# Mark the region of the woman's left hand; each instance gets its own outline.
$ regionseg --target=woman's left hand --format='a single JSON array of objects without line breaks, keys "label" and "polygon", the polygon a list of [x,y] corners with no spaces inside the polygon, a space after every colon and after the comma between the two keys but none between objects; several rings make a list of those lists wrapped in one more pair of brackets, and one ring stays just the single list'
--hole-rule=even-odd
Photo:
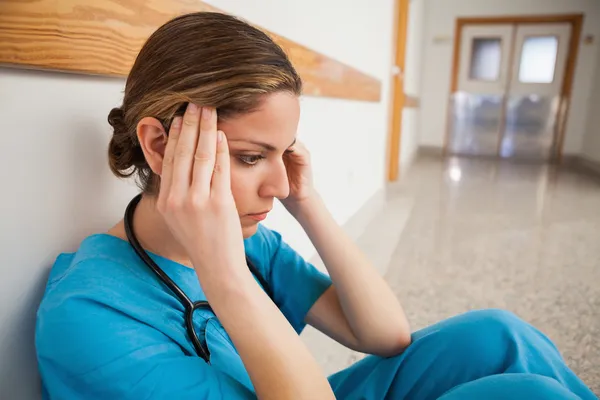
[{"label": "woman's left hand", "polygon": [[297,141],[291,149],[291,152],[285,153],[284,158],[284,162],[286,167],[290,190],[289,196],[281,202],[292,215],[300,211],[304,204],[308,203],[316,194],[314,190],[310,155],[305,145]]}]

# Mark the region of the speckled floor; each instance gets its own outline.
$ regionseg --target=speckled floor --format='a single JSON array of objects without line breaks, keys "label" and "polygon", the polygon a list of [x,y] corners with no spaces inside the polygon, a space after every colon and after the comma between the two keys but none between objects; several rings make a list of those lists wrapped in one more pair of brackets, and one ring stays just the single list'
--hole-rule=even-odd
[{"label": "speckled floor", "polygon": [[511,310],[543,331],[555,342],[569,365],[596,393],[600,393],[600,180],[571,171],[557,171],[549,166],[501,163],[469,159],[452,160],[420,159],[412,169],[396,195],[414,200],[410,214],[393,255],[386,278],[400,298],[415,330],[450,316],[472,309],[493,307]]}]

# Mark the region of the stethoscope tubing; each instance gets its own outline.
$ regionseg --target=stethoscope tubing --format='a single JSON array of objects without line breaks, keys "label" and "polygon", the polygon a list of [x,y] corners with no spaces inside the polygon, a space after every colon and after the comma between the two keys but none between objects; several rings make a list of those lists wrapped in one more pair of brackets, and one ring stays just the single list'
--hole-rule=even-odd
[{"label": "stethoscope tubing", "polygon": [[[130,244],[136,253],[141,259],[157,276],[165,285],[169,290],[175,294],[185,309],[185,320],[186,330],[189,337],[198,356],[202,358],[210,365],[210,353],[208,349],[204,349],[199,339],[194,326],[193,319],[193,314],[195,310],[204,308],[214,313],[209,303],[204,300],[193,302],[175,282],[160,268],[143,248],[139,242],[133,230],[133,218],[135,210],[143,195],[139,194],[133,198],[126,208],[124,220],[124,226],[126,235]],[[246,256],[246,261],[249,269],[258,280],[272,300],[273,298],[267,283],[251,261]]]}]

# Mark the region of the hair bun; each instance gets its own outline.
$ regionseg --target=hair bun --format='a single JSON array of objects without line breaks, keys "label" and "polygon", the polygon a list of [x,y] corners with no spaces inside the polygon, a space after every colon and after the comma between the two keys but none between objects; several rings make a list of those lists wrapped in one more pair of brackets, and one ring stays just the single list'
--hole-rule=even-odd
[{"label": "hair bun", "polygon": [[109,112],[108,119],[109,124],[112,126],[115,134],[124,133],[128,130],[125,123],[125,114],[122,108],[116,107]]},{"label": "hair bun", "polygon": [[109,112],[108,121],[112,127],[114,132],[109,144],[108,152],[109,158],[109,164],[112,171],[116,176],[123,177],[127,177],[136,171],[131,169],[137,164],[144,161],[144,158],[140,148],[135,148],[128,131],[128,127],[125,122],[125,116],[122,108],[116,107]]}]

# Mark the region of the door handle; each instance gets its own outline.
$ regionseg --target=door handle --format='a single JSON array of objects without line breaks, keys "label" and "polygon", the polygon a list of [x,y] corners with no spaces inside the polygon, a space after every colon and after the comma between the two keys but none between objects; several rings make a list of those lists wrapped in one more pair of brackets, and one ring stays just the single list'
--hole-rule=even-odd
[{"label": "door handle", "polygon": [[392,67],[392,75],[394,76],[398,76],[402,78],[403,77],[403,73],[401,68],[399,66],[395,65],[393,66]]}]

